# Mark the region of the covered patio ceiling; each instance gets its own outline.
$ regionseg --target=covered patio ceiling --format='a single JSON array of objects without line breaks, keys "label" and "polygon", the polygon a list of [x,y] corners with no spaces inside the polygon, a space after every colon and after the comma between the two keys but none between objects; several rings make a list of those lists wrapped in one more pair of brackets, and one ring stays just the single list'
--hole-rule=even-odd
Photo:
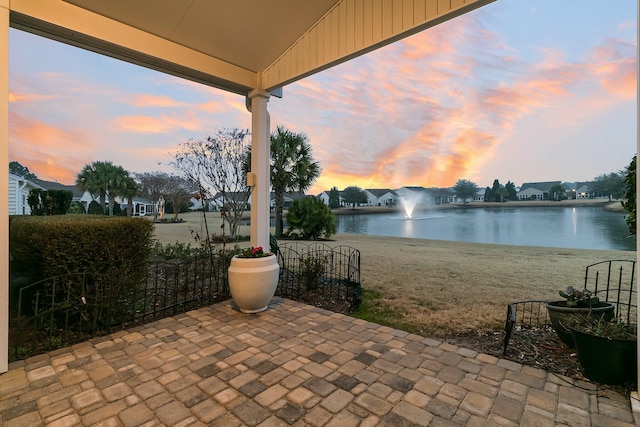
[{"label": "covered patio ceiling", "polygon": [[495,0],[267,0],[112,0],[106,1],[84,0],[4,0],[10,3],[10,26],[160,71],[244,95],[257,88],[270,91],[468,12]]}]

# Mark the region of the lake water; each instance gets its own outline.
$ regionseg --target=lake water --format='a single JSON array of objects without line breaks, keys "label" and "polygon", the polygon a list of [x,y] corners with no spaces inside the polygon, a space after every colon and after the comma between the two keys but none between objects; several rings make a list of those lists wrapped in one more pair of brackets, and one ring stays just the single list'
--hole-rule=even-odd
[{"label": "lake water", "polygon": [[601,207],[579,206],[575,207],[479,208],[422,211],[415,214],[413,219],[405,219],[400,213],[352,215],[341,215],[337,217],[337,233],[346,233],[484,243],[514,245],[553,247],[605,250],[636,250],[636,239],[629,236],[624,213],[606,211]]}]

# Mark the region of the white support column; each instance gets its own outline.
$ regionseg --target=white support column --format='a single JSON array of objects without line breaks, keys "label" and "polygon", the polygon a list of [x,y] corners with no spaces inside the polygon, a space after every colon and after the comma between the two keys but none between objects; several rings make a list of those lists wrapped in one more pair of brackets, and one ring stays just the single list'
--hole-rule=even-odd
[{"label": "white support column", "polygon": [[269,248],[270,234],[270,123],[267,105],[270,95],[267,91],[255,90],[247,95],[251,103],[252,122],[251,171],[255,177],[251,197],[251,246],[262,246],[266,252]]},{"label": "white support column", "polygon": [[9,296],[9,246],[8,189],[9,184],[8,177],[8,114],[9,92],[8,77],[9,57],[9,0],[0,0],[0,56],[3,60],[3,64],[0,68],[0,373],[6,372],[8,368]]}]

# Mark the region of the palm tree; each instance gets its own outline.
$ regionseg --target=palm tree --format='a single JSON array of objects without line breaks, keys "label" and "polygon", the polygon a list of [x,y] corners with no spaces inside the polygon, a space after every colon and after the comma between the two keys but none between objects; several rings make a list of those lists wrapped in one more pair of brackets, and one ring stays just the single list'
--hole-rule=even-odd
[{"label": "palm tree", "polygon": [[93,195],[98,195],[103,212],[107,213],[107,206],[106,201],[108,195],[109,197],[109,213],[112,215],[115,197],[120,196],[127,197],[129,194],[126,189],[128,184],[127,180],[129,176],[128,172],[120,166],[113,165],[111,161],[96,161],[89,164],[85,165],[81,172],[77,175],[76,184],[80,189],[88,191]]},{"label": "palm tree", "polygon": [[303,192],[311,187],[320,174],[320,168],[318,162],[314,161],[311,152],[311,148],[307,136],[303,133],[295,133],[286,129],[282,126],[278,126],[276,130],[271,136],[271,183],[275,198],[276,211],[275,216],[275,236],[281,236],[283,229],[283,214],[284,194],[289,191],[296,191]]},{"label": "palm tree", "polygon": [[125,170],[122,166],[115,166],[114,164],[108,175],[108,187],[107,185],[109,200],[109,215],[113,217],[113,212],[117,197],[129,199],[135,195],[135,183],[129,175],[129,172]]},{"label": "palm tree", "polygon": [[76,184],[81,190],[88,191],[93,196],[98,195],[103,212],[106,212],[106,197],[108,190],[108,181],[109,171],[113,168],[113,164],[110,162],[96,161],[92,163],[85,165],[76,178]]},{"label": "palm tree", "polygon": [[119,195],[127,200],[127,216],[132,216],[133,204],[133,197],[138,193],[138,189],[137,184],[133,177],[130,176],[128,171],[124,171],[126,172],[126,176],[123,182],[123,186],[120,189],[120,193]]}]

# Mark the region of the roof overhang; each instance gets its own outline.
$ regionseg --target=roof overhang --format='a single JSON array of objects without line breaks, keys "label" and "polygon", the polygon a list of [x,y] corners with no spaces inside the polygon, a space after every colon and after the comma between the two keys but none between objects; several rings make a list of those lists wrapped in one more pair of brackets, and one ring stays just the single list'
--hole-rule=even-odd
[{"label": "roof overhang", "polygon": [[255,89],[273,90],[421,31],[487,4],[496,0],[266,0],[112,0],[106,1],[84,0],[10,0],[10,22],[12,27],[152,69],[243,95]]}]

